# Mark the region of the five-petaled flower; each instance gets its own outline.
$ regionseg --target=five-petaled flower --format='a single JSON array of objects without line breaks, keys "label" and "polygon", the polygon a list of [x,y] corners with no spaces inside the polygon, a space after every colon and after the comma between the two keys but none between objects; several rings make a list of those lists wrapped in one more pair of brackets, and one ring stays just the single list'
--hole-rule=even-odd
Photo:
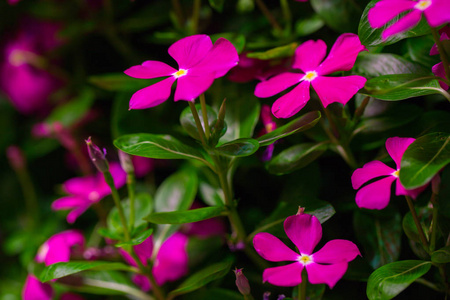
[{"label": "five-petaled flower", "polygon": [[293,261],[293,263],[283,266],[275,267],[264,270],[263,275],[263,281],[279,286],[296,286],[302,282],[302,270],[306,269],[309,282],[313,284],[317,284],[326,283],[331,289],[340,280],[346,271],[348,266],[348,262],[352,260],[361,253],[355,244],[346,240],[332,240],[328,242],[318,251],[313,253],[314,249],[319,242],[322,236],[322,228],[319,220],[315,216],[301,213],[287,218],[284,223],[284,228],[287,235],[301,253],[299,254],[289,248],[276,237],[268,233],[263,232],[256,235],[253,240],[254,248],[264,259],[275,262],[288,261]]},{"label": "five-petaled flower", "polygon": [[[67,215],[67,222],[72,223],[93,204],[98,202],[103,198],[111,193],[111,189],[106,182],[102,173],[98,172],[97,174],[89,176],[72,178],[66,181],[63,185],[64,191],[71,195],[55,200],[52,204],[52,210],[65,210],[69,209],[73,210]],[[110,163],[110,172],[114,180],[116,188],[118,188],[124,185],[126,181],[126,174],[122,169],[118,163]]]},{"label": "five-petaled flower", "polygon": [[310,85],[312,85],[319,97],[325,107],[334,102],[338,102],[345,105],[364,85],[366,81],[364,77],[356,75],[340,77],[327,77],[323,76],[339,71],[347,71],[352,68],[359,52],[366,50],[360,41],[357,35],[348,33],[339,36],[332,48],[327,58],[324,60],[327,49],[325,42],[321,40],[314,41],[310,40],[300,45],[296,50],[292,68],[300,70],[305,73],[284,72],[265,81],[261,82],[256,86],[255,95],[262,98],[273,96],[294,85],[298,84],[294,89],[276,100],[272,107],[272,113],[278,118],[287,118],[292,116],[302,109],[310,98]]},{"label": "five-petaled flower", "polygon": [[437,27],[450,21],[450,12],[448,0],[421,0],[417,1],[411,0],[383,0],[376,3],[374,7],[369,10],[368,15],[368,23],[374,28],[380,28],[386,25],[391,20],[403,12],[410,11],[393,24],[387,27],[382,33],[382,37],[384,40],[393,35],[404,32],[416,26],[420,21],[423,14],[432,27]]},{"label": "five-petaled flower", "polygon": [[405,189],[400,182],[399,177],[399,173],[401,165],[401,160],[404,153],[410,144],[414,142],[414,138],[391,137],[386,140],[386,148],[389,154],[396,164],[396,169],[391,168],[380,161],[374,161],[367,163],[361,168],[356,169],[352,175],[351,179],[353,188],[358,189],[365,183],[378,177],[386,176],[386,177],[366,185],[357,192],[356,197],[356,203],[360,208],[375,209],[383,209],[388,205],[390,198],[392,182],[396,181],[396,195],[404,195],[409,196],[415,199],[424,188],[422,187],[416,189],[410,190]]},{"label": "five-petaled flower", "polygon": [[188,101],[192,101],[209,88],[215,79],[224,76],[232,67],[236,66],[239,59],[236,49],[231,42],[221,37],[213,44],[209,36],[205,35],[192,35],[184,38],[176,42],[169,47],[168,51],[171,57],[177,61],[179,67],[176,69],[162,62],[156,61],[146,61],[141,64],[125,70],[125,74],[135,78],[147,79],[163,77],[168,77],[161,81],[140,90],[133,94],[129,104],[130,109],[142,109],[157,106],[169,98],[171,91],[171,87],[176,80],[177,84],[174,101],[184,100]]}]

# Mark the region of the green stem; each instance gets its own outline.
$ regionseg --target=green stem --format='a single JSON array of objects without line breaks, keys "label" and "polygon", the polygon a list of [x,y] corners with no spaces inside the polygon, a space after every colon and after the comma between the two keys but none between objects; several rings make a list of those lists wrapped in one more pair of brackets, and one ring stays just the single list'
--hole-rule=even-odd
[{"label": "green stem", "polygon": [[108,171],[107,171],[103,173],[106,182],[110,188],[112,193],[112,197],[114,201],[116,207],[118,211],[119,217],[123,226],[124,236],[126,242],[130,240],[130,236],[124,212],[121,204],[119,195],[114,183],[114,180],[110,172]]},{"label": "green stem", "polygon": [[196,125],[200,138],[202,145],[206,147],[205,134],[203,130],[199,116],[196,108],[194,103],[190,101],[188,101],[189,105],[190,108],[195,121]]},{"label": "green stem", "polygon": [[152,272],[152,267],[151,265],[147,267],[143,265],[143,264],[140,260],[133,247],[132,246],[129,252],[130,254],[137,264],[142,273],[146,275],[151,283],[152,287],[152,290],[155,296],[158,300],[165,300],[166,298],[164,292],[160,286],[157,283]]},{"label": "green stem", "polygon": [[204,94],[201,94],[199,98],[200,98],[201,107],[202,111],[202,115],[205,129],[205,132],[206,140],[208,140],[210,136],[210,131],[208,119],[206,103]]},{"label": "green stem", "polygon": [[364,98],[360,105],[355,111],[354,117],[353,120],[355,124],[358,123],[362,116],[369,102],[370,98],[370,96],[368,96]]},{"label": "green stem", "polygon": [[405,196],[415,224],[417,228],[422,245],[427,252],[428,254],[429,252],[429,245],[427,239],[425,235],[422,227],[419,220],[413,204],[412,199],[408,196],[405,195]]},{"label": "green stem", "polygon": [[135,219],[135,177],[134,173],[127,173],[127,185],[128,195],[130,203],[130,209],[129,222],[130,230],[132,231],[134,227]]},{"label": "green stem", "polygon": [[302,270],[302,275],[301,273],[302,278],[302,282],[298,285],[298,300],[306,300],[306,293],[307,281],[307,277],[305,271],[306,270]]},{"label": "green stem", "polygon": [[277,21],[273,16],[269,9],[267,7],[262,0],[255,0],[256,4],[267,19],[273,28],[277,33],[281,33],[282,32],[282,28]]},{"label": "green stem", "polygon": [[197,33],[199,20],[201,5],[201,0],[194,0],[193,6],[192,21],[191,25],[192,23],[191,29],[192,27],[192,33],[195,34]]},{"label": "green stem", "polygon": [[443,46],[442,42],[440,41],[440,37],[438,32],[435,28],[431,27],[431,31],[434,39],[437,46],[440,57],[443,64],[447,80],[450,80],[450,69],[449,62],[447,56],[447,52],[446,54],[445,49]]}]

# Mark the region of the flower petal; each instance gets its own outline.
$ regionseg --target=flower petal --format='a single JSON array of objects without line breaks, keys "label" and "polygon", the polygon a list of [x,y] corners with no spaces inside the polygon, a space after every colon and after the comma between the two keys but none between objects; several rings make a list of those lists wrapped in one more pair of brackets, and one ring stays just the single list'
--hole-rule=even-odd
[{"label": "flower petal", "polygon": [[169,47],[168,51],[169,55],[173,57],[177,62],[180,69],[188,69],[203,59],[213,46],[212,42],[209,36],[205,35],[193,35],[181,39],[176,42]]},{"label": "flower petal", "polygon": [[80,197],[72,196],[66,196],[68,197],[63,197],[58,199],[54,201],[53,202],[51,206],[52,210],[65,210],[75,208],[83,205],[90,201],[87,201],[89,200]]},{"label": "flower petal", "polygon": [[396,194],[397,196],[404,195],[408,196],[414,199],[416,199],[418,195],[424,191],[426,189],[427,185],[427,184],[421,187],[409,190],[404,188],[399,179],[397,179],[396,182]]},{"label": "flower petal", "polygon": [[347,240],[335,239],[337,240],[332,240],[326,243],[320,250],[313,254],[313,261],[317,263],[332,264],[344,262],[348,262],[354,259],[356,256],[361,255],[357,247],[353,242]]},{"label": "flower petal", "polygon": [[404,16],[395,23],[387,28],[387,29],[383,31],[382,35],[382,39],[385,40],[391,36],[408,30],[416,26],[420,21],[422,13],[422,11],[418,10],[414,10]]},{"label": "flower petal", "polygon": [[426,9],[424,10],[424,14],[429,24],[433,27],[438,27],[446,23],[450,22],[450,13],[449,4],[448,0],[433,0],[431,5]]},{"label": "flower petal", "polygon": [[296,261],[300,255],[289,248],[280,240],[276,237],[271,234],[264,232],[256,234],[253,240],[253,244],[255,249],[257,253],[265,259],[271,261],[275,262],[288,261]]},{"label": "flower petal", "polygon": [[179,233],[175,233],[163,243],[159,250],[154,263],[153,272],[156,282],[161,285],[168,281],[173,281],[178,279],[188,273],[188,260],[187,247],[188,239],[186,235]]},{"label": "flower petal", "polygon": [[284,228],[286,233],[289,238],[296,246],[299,250],[301,254],[311,255],[315,247],[321,239],[322,235],[322,227],[319,220],[315,216],[307,214],[301,214],[288,217],[284,223]]},{"label": "flower petal", "polygon": [[78,177],[72,178],[64,182],[63,186],[63,190],[67,193],[73,195],[83,197],[87,197],[90,192],[95,189],[96,184],[96,180],[95,175],[94,176]]},{"label": "flower petal", "polygon": [[390,199],[391,189],[392,182],[397,178],[393,176],[389,176],[387,177],[369,184],[358,191],[356,195],[356,203],[360,208],[375,209],[381,209],[385,208],[388,204]]},{"label": "flower petal", "polygon": [[257,84],[254,93],[256,97],[263,98],[269,97],[273,96],[290,87],[297,83],[299,83],[304,76],[304,74],[292,73],[287,72],[275,76],[265,81],[263,81]]},{"label": "flower petal", "polygon": [[170,95],[171,91],[171,87],[175,80],[175,77],[172,76],[159,82],[142,89],[133,94],[132,98],[130,99],[129,108],[132,109],[143,109],[153,107],[158,105],[162,103],[168,99]]},{"label": "flower petal", "polygon": [[345,33],[340,35],[332,47],[328,56],[316,70],[319,75],[325,75],[333,73],[337,71],[347,71],[352,69],[355,63],[356,59],[358,55],[361,51],[367,50],[364,45],[362,45],[358,35],[350,33]]},{"label": "flower petal", "polygon": [[271,284],[279,286],[296,286],[302,282],[301,273],[304,267],[302,263],[297,262],[283,266],[276,267],[265,269],[263,273],[263,282],[268,282]]},{"label": "flower petal", "polygon": [[166,64],[162,62],[156,61],[146,61],[139,65],[133,66],[123,72],[127,75],[135,78],[146,79],[156,78],[165,76],[169,76],[177,71],[177,70]]},{"label": "flower petal", "polygon": [[300,69],[304,72],[313,71],[316,69],[325,57],[327,49],[327,46],[323,40],[318,40],[316,41],[312,40],[308,40],[297,47],[294,57],[294,62],[292,68]]},{"label": "flower petal", "polygon": [[147,292],[152,288],[149,280],[145,275],[135,274],[134,276],[133,274],[132,280],[142,291]]},{"label": "flower petal", "polygon": [[[440,62],[432,67],[432,71],[435,76],[445,79],[446,77],[444,66],[442,62]],[[449,86],[443,82],[441,81],[439,81],[440,86],[445,90],[449,90]]]},{"label": "flower petal", "polygon": [[192,101],[206,91],[210,87],[214,80],[214,73],[208,73],[201,76],[192,76],[189,74],[178,78],[178,80],[174,98],[174,101],[184,100],[188,101]]},{"label": "flower petal", "polygon": [[323,265],[315,263],[311,263],[306,265],[306,269],[308,274],[308,279],[310,283],[315,284],[323,284],[321,283],[327,284],[332,289],[338,281],[342,278],[346,271],[349,263],[343,262],[345,263],[340,263],[328,265]]},{"label": "flower petal", "polygon": [[192,67],[190,71],[195,73],[195,75],[203,75],[207,73],[214,73],[216,78],[224,76],[230,69],[234,67],[238,64],[239,58],[237,51],[233,44],[229,41],[223,38],[219,38],[214,44],[210,51],[206,54],[200,62]]},{"label": "flower petal", "polygon": [[276,100],[272,106],[272,112],[275,117],[280,118],[288,118],[292,116],[301,110],[306,104],[310,98],[310,91],[309,93],[310,81],[303,81],[291,91]]},{"label": "flower petal", "polygon": [[362,88],[367,80],[363,76],[353,75],[352,76],[338,77],[329,77],[319,76],[312,81],[312,85],[319,97],[325,107],[332,103],[337,102],[341,103],[344,105]]},{"label": "flower petal", "polygon": [[374,28],[380,28],[383,26],[395,17],[401,13],[410,9],[413,9],[417,3],[413,1],[407,0],[384,0],[376,3],[374,7],[369,10],[368,15],[368,21],[370,25]]},{"label": "flower petal", "polygon": [[23,288],[22,293],[22,299],[27,300],[48,300],[52,299],[53,295],[53,289],[50,284],[46,283],[41,283],[37,278],[32,275],[28,275]]},{"label": "flower petal", "polygon": [[353,173],[351,177],[352,185],[353,189],[359,189],[362,185],[368,181],[377,177],[384,176],[388,176],[392,174],[392,173],[396,171],[395,169],[389,167],[383,163],[379,161],[373,161],[368,163],[367,163],[361,168],[356,169]]},{"label": "flower petal", "polygon": [[392,137],[387,139],[385,144],[387,151],[396,164],[398,170],[399,168],[400,170],[402,156],[410,144],[414,142],[416,140],[413,138]]}]

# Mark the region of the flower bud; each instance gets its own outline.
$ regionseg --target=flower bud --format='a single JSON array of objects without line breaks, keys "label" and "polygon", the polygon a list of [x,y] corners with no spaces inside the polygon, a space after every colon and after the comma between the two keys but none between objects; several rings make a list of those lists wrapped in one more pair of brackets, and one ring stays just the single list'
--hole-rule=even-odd
[{"label": "flower bud", "polygon": [[6,151],[6,154],[10,164],[13,169],[17,171],[25,168],[26,161],[24,156],[23,153],[19,147],[15,146],[9,146]]},{"label": "flower bud", "polygon": [[267,291],[268,292],[264,292],[263,296],[263,300],[268,300],[271,298],[269,298],[271,294],[271,293]]},{"label": "flower bud", "polygon": [[106,158],[106,149],[103,149],[103,151],[96,145],[91,141],[91,137],[90,137],[84,142],[86,142],[88,149],[89,155],[93,163],[98,170],[103,173],[109,171],[109,166],[108,162]]},{"label": "flower bud", "polygon": [[242,295],[249,295],[250,293],[250,286],[248,280],[245,276],[242,271],[242,269],[237,269],[237,267],[234,271],[234,272],[236,276],[236,285],[239,291]]},{"label": "flower bud", "polygon": [[132,173],[133,175],[134,171],[134,167],[130,155],[120,150],[118,151],[119,155],[119,158],[120,164],[122,168],[127,174]]}]

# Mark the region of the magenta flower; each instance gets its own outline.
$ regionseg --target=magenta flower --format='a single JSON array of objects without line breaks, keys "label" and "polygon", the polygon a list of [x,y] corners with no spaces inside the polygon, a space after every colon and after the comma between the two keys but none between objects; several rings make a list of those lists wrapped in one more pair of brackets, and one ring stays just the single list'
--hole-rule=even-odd
[{"label": "magenta flower", "polygon": [[324,60],[326,53],[327,47],[324,41],[320,40],[315,41],[310,40],[300,45],[296,50],[292,68],[302,71],[300,72],[288,72],[282,73],[258,84],[255,90],[255,95],[262,98],[271,97],[292,86],[296,85],[293,89],[275,101],[272,107],[272,112],[276,118],[288,118],[294,115],[304,107],[310,98],[310,94],[309,89],[311,84],[325,107],[334,102],[338,102],[345,105],[350,99],[354,95],[363,87],[366,81],[364,77],[355,75],[342,77],[327,77],[323,76],[339,71],[348,71],[353,67],[358,53],[366,49],[361,43],[357,35],[348,33],[339,36],[332,48],[327,58]]},{"label": "magenta flower", "polygon": [[348,266],[348,262],[354,259],[360,252],[355,244],[346,240],[333,240],[328,242],[318,251],[313,253],[314,249],[319,242],[322,236],[322,228],[320,222],[315,216],[307,214],[296,214],[298,215],[288,217],[284,223],[284,228],[287,235],[301,253],[299,254],[289,248],[276,237],[268,233],[263,232],[256,235],[253,240],[254,248],[264,259],[275,262],[288,261],[293,261],[293,263],[283,266],[275,267],[264,270],[263,275],[263,282],[268,282],[274,285],[281,286],[296,286],[302,282],[302,270],[306,269],[309,282],[313,284],[317,284],[326,283],[331,289],[340,280],[346,271]]},{"label": "magenta flower", "polygon": [[408,13],[402,17],[396,22],[385,29],[382,33],[382,38],[384,40],[393,35],[404,32],[416,26],[420,21],[423,13],[431,27],[437,27],[450,21],[450,13],[448,0],[422,0],[418,1],[408,0],[383,0],[376,3],[374,7],[369,10],[368,15],[368,23],[374,28],[380,28],[386,25],[391,20],[402,13],[408,11]]},{"label": "magenta flower", "polygon": [[[443,62],[440,62],[432,67],[432,71],[435,76],[440,77],[446,80],[446,76]],[[450,39],[450,26],[446,26],[442,28],[438,31],[441,33],[440,39],[441,41]],[[434,44],[430,51],[430,55],[438,55],[439,53],[438,49],[436,44]],[[441,81],[439,81],[439,83],[442,89],[447,90],[448,90],[449,86],[445,83]]]},{"label": "magenta flower", "polygon": [[156,61],[146,61],[140,65],[134,66],[126,70],[125,74],[135,78],[147,79],[163,77],[168,77],[159,82],[136,92],[132,97],[129,105],[130,109],[142,109],[156,106],[167,100],[171,93],[171,87],[174,82],[178,80],[175,92],[174,101],[184,100],[188,101],[192,101],[207,90],[216,78],[224,76],[229,70],[237,64],[238,60],[238,55],[236,50],[232,43],[223,38],[219,38],[213,45],[209,36],[205,35],[194,35],[182,39],[176,42],[169,47],[168,52],[178,63],[178,70],[162,62]]},{"label": "magenta flower", "polygon": [[45,262],[46,266],[59,262],[68,262],[70,258],[71,253],[74,247],[78,247],[78,251],[79,249],[81,254],[81,252],[84,247],[85,243],[84,237],[80,231],[74,230],[67,230],[56,234],[50,237],[39,249],[35,259],[37,262],[41,263]]},{"label": "magenta flower", "polygon": [[[174,281],[187,274],[188,272],[188,258],[187,249],[188,237],[180,233],[175,233],[162,244],[158,252],[155,260],[153,264],[152,272],[158,285],[161,285],[169,281]],[[142,264],[147,265],[148,261],[151,257],[153,249],[153,241],[151,236],[142,243],[133,247]],[[133,275],[133,281],[144,291],[148,291],[152,288],[150,282],[146,276],[142,275]],[[120,253],[129,264],[133,266],[137,266],[136,262],[127,252],[122,249],[118,249]]]},{"label": "magenta flower", "polygon": [[22,291],[22,299],[27,300],[48,300],[52,299],[54,293],[51,285],[47,283],[41,283],[37,278],[32,275],[28,275],[23,288]]},{"label": "magenta flower", "polygon": [[352,175],[351,179],[353,188],[358,189],[365,183],[378,177],[385,176],[386,177],[366,185],[357,192],[356,197],[356,203],[360,208],[375,209],[383,209],[388,205],[390,198],[392,182],[396,181],[396,195],[406,195],[415,199],[419,193],[423,191],[424,187],[411,190],[407,190],[403,187],[398,178],[402,156],[410,144],[414,142],[415,138],[409,138],[391,137],[386,140],[386,148],[389,154],[396,164],[396,170],[379,161],[373,161],[366,164],[361,168],[356,169]]},{"label": "magenta flower", "polygon": [[[73,178],[66,181],[63,185],[63,190],[70,195],[53,201],[51,208],[54,210],[66,210],[70,209],[71,211],[67,216],[67,222],[72,223],[93,204],[98,202],[103,198],[111,193],[110,188],[105,181],[103,174],[98,172],[97,174],[89,176]],[[126,183],[126,173],[123,171],[118,163],[110,163],[110,172],[114,180],[116,188],[120,188]]]}]

